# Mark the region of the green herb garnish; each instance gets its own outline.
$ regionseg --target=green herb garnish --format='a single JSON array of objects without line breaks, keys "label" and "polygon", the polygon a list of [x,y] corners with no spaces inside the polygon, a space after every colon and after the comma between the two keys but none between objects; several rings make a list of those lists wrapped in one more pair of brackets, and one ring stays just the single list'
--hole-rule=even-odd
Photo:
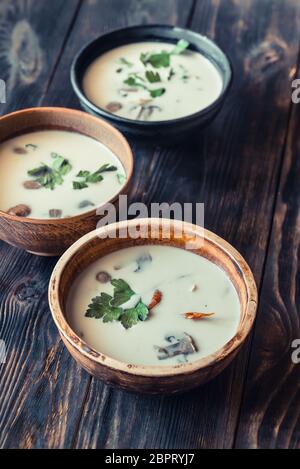
[{"label": "green herb garnish", "polygon": [[86,170],[82,170],[78,173],[76,177],[82,179],[82,181],[73,181],[73,189],[77,190],[81,190],[82,189],[87,188],[89,183],[96,183],[100,182],[104,179],[103,178],[102,174],[105,172],[112,172],[117,170],[118,168],[115,166],[108,164],[103,164],[98,170],[93,173],[90,173],[92,172]]},{"label": "green herb garnish", "polygon": [[128,329],[135,325],[140,321],[145,321],[148,315],[149,311],[147,307],[144,303],[140,302],[135,306],[137,307],[130,309],[127,310],[121,315],[120,320],[122,324],[125,329]]},{"label": "green herb garnish", "polygon": [[171,62],[171,55],[179,55],[185,51],[189,47],[189,43],[181,38],[178,42],[174,49],[170,52],[162,51],[161,53],[149,54],[142,53],[140,56],[140,59],[144,66],[150,65],[155,68],[166,68],[170,66]]},{"label": "green herb garnish", "polygon": [[123,65],[127,66],[128,67],[132,67],[133,65],[132,63],[125,58],[121,57],[123,58],[120,58],[118,62]]},{"label": "green herb garnish", "polygon": [[103,292],[98,296],[92,299],[92,301],[85,314],[86,317],[100,319],[102,318],[104,323],[116,321],[120,321],[124,328],[128,329],[135,325],[140,321],[145,321],[149,313],[148,308],[140,299],[134,308],[123,309],[122,305],[125,305],[136,293],[131,288],[128,283],[121,279],[114,279],[110,281],[114,289],[113,296]]},{"label": "green herb garnish", "polygon": [[[131,76],[126,80],[123,82],[129,86],[142,88],[148,91],[149,92],[151,97],[154,98],[162,96],[165,92],[165,88],[161,88],[153,90],[152,90],[143,84],[144,83],[139,82],[144,80],[140,77],[136,75],[137,76]],[[158,73],[150,72],[152,71],[147,71],[145,75],[149,82],[153,83],[161,81],[160,75]]]},{"label": "green herb garnish", "polygon": [[181,71],[182,69],[182,74],[181,79],[185,82],[190,78],[189,71],[182,65],[180,65]]},{"label": "green herb garnish", "polygon": [[164,88],[158,88],[160,89],[149,90],[150,94],[152,98],[156,98],[162,96],[166,91],[166,89]]},{"label": "green herb garnish", "polygon": [[67,174],[71,171],[72,167],[68,160],[67,160],[62,156],[56,153],[51,153],[51,157],[55,160],[54,161],[52,166],[55,171],[57,171],[63,176]]},{"label": "green herb garnish", "polygon": [[88,309],[85,315],[86,317],[100,319],[102,318],[105,323],[119,320],[122,313],[122,309],[120,308],[111,306],[112,296],[102,292],[101,295],[96,297],[92,299],[92,303],[88,307]]},{"label": "green herb garnish", "polygon": [[[171,66],[171,57],[174,55],[180,55],[189,47],[189,43],[185,40],[181,39],[177,43],[175,47],[170,52],[164,51],[157,53],[141,53],[140,60],[145,67],[149,65],[156,69],[163,68],[167,68]],[[151,98],[157,98],[162,96],[167,91],[163,87],[155,89],[152,89],[147,86],[147,82],[151,84],[163,82],[160,74],[158,72],[150,70],[145,70],[145,79],[138,73],[130,73],[127,78],[127,79],[122,82],[132,88],[141,88],[149,92]],[[169,82],[175,74],[174,68],[170,68],[167,79]],[[189,77],[185,72],[182,77],[185,82]],[[127,63],[126,59],[120,59]],[[150,111],[153,112],[153,107]]]},{"label": "green herb garnish", "polygon": [[189,46],[189,42],[183,39],[180,39],[177,44],[171,53],[173,55],[179,55],[185,51]]},{"label": "green herb garnish", "polygon": [[140,77],[136,75],[132,75],[127,78],[129,79],[124,80],[123,83],[131,87],[140,87],[144,89],[147,89],[147,87],[142,83],[141,82],[145,81]]},{"label": "green herb garnish", "polygon": [[159,73],[157,72],[150,71],[146,71],[145,75],[147,79],[150,83],[154,83],[161,82],[161,78]]},{"label": "green herb garnish", "polygon": [[112,282],[111,283],[114,288],[114,297],[111,302],[111,306],[117,307],[122,305],[129,301],[132,296],[136,294],[135,293],[130,287],[127,282],[121,279],[114,279],[110,281]]},{"label": "green herb garnish", "polygon": [[51,169],[51,168],[44,164],[42,164],[42,165],[38,167],[28,171],[27,173],[29,176],[38,177],[43,176],[52,170]]},{"label": "green herb garnish", "polygon": [[171,68],[168,75],[168,81],[170,81],[176,74],[173,68]]},{"label": "green herb garnish", "polygon": [[73,181],[73,189],[78,190],[80,190],[88,187],[88,183],[87,185],[86,182],[82,181],[84,182],[77,181]]},{"label": "green herb garnish", "polygon": [[118,173],[117,176],[118,181],[121,185],[125,183],[126,181],[126,177],[122,174]]},{"label": "green herb garnish", "polygon": [[44,187],[49,189],[54,190],[56,185],[60,185],[64,183],[63,177],[71,171],[72,167],[68,160],[62,156],[56,153],[51,153],[51,156],[54,160],[51,167],[45,164],[44,164],[27,172],[28,175],[35,178],[34,180]]},{"label": "green herb garnish", "polygon": [[162,52],[160,53],[152,54],[148,54],[142,53],[140,57],[140,59],[144,66],[147,66],[149,63],[152,67],[157,68],[166,68],[170,66],[171,54],[167,52]]}]

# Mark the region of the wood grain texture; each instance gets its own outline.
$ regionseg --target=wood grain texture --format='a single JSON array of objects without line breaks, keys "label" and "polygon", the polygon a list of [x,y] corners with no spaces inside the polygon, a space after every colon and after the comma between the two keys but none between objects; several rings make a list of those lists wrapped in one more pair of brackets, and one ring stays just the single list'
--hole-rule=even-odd
[{"label": "wood grain texture", "polygon": [[[157,395],[182,393],[195,388],[211,380],[223,371],[234,358],[249,334],[255,319],[258,301],[257,290],[252,272],[246,262],[233,247],[213,233],[186,223],[182,229],[182,221],[173,220],[170,226],[170,220],[146,218],[111,224],[102,229],[100,242],[100,231],[89,233],[81,239],[64,254],[55,268],[50,280],[49,291],[49,302],[53,318],[58,328],[63,341],[74,358],[80,365],[94,376],[110,385],[134,392]],[[86,268],[106,255],[134,246],[148,245],[150,239],[151,244],[176,247],[188,251],[205,258],[219,267],[225,272],[237,291],[240,304],[240,321],[234,337],[215,353],[184,365],[146,366],[122,362],[94,349],[70,328],[67,318],[66,306],[70,290],[76,279]],[[139,232],[145,230],[149,234],[138,239],[132,239],[129,231],[133,228]],[[169,230],[169,237],[165,235],[166,229]],[[191,249],[191,242],[195,245]]]},{"label": "wood grain texture", "polygon": [[184,26],[188,20],[191,9],[193,4],[193,0],[164,0],[160,2],[156,0],[85,0],[82,5],[75,23],[67,45],[62,56],[59,66],[47,95],[44,100],[44,104],[49,105],[59,105],[73,107],[79,107],[79,102],[70,85],[70,66],[75,56],[83,46],[93,40],[100,35],[109,31],[131,25],[155,23],[179,25]]},{"label": "wood grain texture", "polygon": [[[277,184],[290,109],[290,81],[296,68],[298,51],[299,7],[296,2],[220,1],[200,1],[197,5],[191,27],[215,39],[229,54],[233,62],[235,73],[235,83],[227,103],[222,113],[212,126],[188,143],[171,148],[156,149],[151,159],[141,151],[139,155],[138,167],[148,165],[142,181],[137,182],[131,194],[133,199],[142,199],[145,203],[166,201],[205,202],[206,227],[216,232],[231,242],[245,255],[256,275],[257,281],[261,281]],[[77,447],[89,447],[214,448],[232,447],[237,423],[248,361],[249,348],[246,347],[228,370],[211,383],[182,397],[168,397],[152,400],[123,395],[116,391],[105,393],[105,399],[109,396],[110,401],[109,410],[99,395],[103,392],[103,385],[93,380],[79,428]],[[105,415],[105,423],[89,436],[85,430],[94,424],[95,416]],[[125,427],[126,431],[125,440],[122,431]]]},{"label": "wood grain texture", "polygon": [[[77,107],[78,103],[69,84],[69,63],[81,46],[101,33],[120,26],[145,22],[163,22],[186,25],[213,38],[231,57],[235,71],[235,82],[225,108],[212,126],[184,144],[164,149],[134,142],[136,161],[135,179],[130,194],[130,199],[147,202],[204,202],[206,209],[206,227],[215,231],[239,249],[254,270],[257,281],[261,283],[290,111],[290,82],[296,72],[300,24],[299,2],[295,0],[198,0],[194,2],[165,0],[84,0],[76,20],[67,26],[70,36],[62,55],[56,50],[56,60],[60,59],[53,78],[38,79],[31,93],[20,92],[20,98],[10,103],[10,109],[22,106],[24,102],[49,104]],[[46,303],[45,293],[53,261],[38,259],[0,243],[0,336],[9,345],[8,364],[0,367],[0,429],[0,445],[4,447],[197,448],[233,447],[248,362],[249,347],[245,348],[229,369],[209,384],[184,396],[155,398],[138,396],[111,389],[80,370],[60,343]],[[299,442],[296,377],[297,369],[281,379],[281,393],[273,390],[270,408],[266,403],[272,383],[271,367],[280,374],[280,361],[273,362],[272,357],[281,329],[277,327],[269,349],[268,367],[257,376],[255,372],[257,360],[266,357],[263,340],[254,339],[259,351],[253,359],[237,441],[239,446],[298,446]],[[283,268],[280,278],[280,294],[284,301],[276,299],[275,310],[269,308],[268,327],[280,304],[280,312],[292,307],[293,327],[297,330],[295,307],[289,278],[294,278],[296,241],[286,234],[289,222],[295,228],[296,210],[285,219],[280,211],[279,222],[285,220],[285,235],[278,239],[286,244],[278,257]],[[29,15],[36,15],[42,32],[46,15],[34,13],[32,1]],[[253,393],[261,390],[259,384],[263,384],[266,390],[259,399],[260,407],[253,401]],[[60,0],[52,0],[49,5],[56,13],[56,21],[61,21],[57,10]],[[259,314],[258,328],[266,320],[263,307]],[[278,324],[291,327],[286,316],[281,315]],[[285,259],[287,252],[292,253],[294,271]],[[272,277],[273,256],[268,262],[268,278]],[[268,282],[268,293],[272,288],[273,276]],[[47,41],[57,43],[59,35]],[[293,198],[286,188],[284,197]],[[278,252],[279,241],[272,241]],[[288,161],[285,167],[290,180]],[[288,368],[287,354],[283,365]],[[23,299],[21,304],[15,292]],[[290,272],[288,280],[283,275]]]},{"label": "wood grain texture", "polygon": [[65,351],[59,339],[48,309],[47,294],[48,278],[56,261],[35,257],[1,243],[0,248],[1,269],[0,288],[0,337],[5,341],[7,349],[7,363],[0,366],[0,392],[1,396],[0,407],[0,447],[26,448],[55,447],[62,445],[66,447],[71,445],[74,427],[80,413],[80,407],[84,399],[84,389],[89,380],[89,376],[80,371]]},{"label": "wood grain texture", "polygon": [[69,32],[74,16],[76,16],[79,0],[57,0],[49,2],[37,2],[33,0],[16,0],[12,2],[8,0],[1,0],[0,5],[0,78],[6,82],[6,104],[0,104],[0,115],[17,109],[34,106],[39,104],[48,87],[57,62]]},{"label": "wood grain texture", "polygon": [[300,365],[292,362],[292,353],[296,350],[292,348],[293,340],[300,339],[300,190],[299,186],[300,166],[300,144],[298,134],[300,118],[300,105],[294,106],[277,201],[271,240],[268,251],[268,258],[261,296],[260,312],[252,348],[250,367],[237,435],[236,446],[242,448],[300,448]]},{"label": "wood grain texture", "polygon": [[[46,300],[46,292],[51,272],[54,266],[55,260],[39,259],[0,242],[0,258],[6,260],[1,265],[0,281],[4,287],[0,289],[0,336],[8,345],[8,363],[4,366],[0,364],[0,393],[3,397],[0,403],[0,446],[6,448],[67,448],[75,445],[79,425],[86,395],[89,391],[90,377],[78,367],[58,338],[58,334],[50,315]],[[164,0],[164,7],[157,8],[157,0],[130,0],[125,2],[121,0],[85,0],[82,5],[79,16],[63,54],[57,51],[56,59],[60,61],[51,82],[46,85],[40,76],[35,88],[42,87],[42,91],[26,96],[27,102],[22,105],[18,100],[8,103],[7,110],[40,103],[79,107],[69,84],[69,66],[74,55],[82,45],[103,32],[124,25],[152,22],[183,23],[188,17],[192,1],[185,1],[184,12],[180,6],[180,0]],[[36,272],[39,272],[38,292],[43,292],[44,298],[43,309],[39,302],[32,303],[26,292],[30,292],[36,298],[42,293],[36,293],[32,283]],[[12,297],[14,290],[22,283],[25,300],[16,312]],[[58,18],[61,5],[61,0],[51,0],[51,7]],[[148,164],[143,160],[137,169],[137,174],[144,174]],[[19,265],[27,269],[25,283]],[[144,157],[153,153],[146,147]],[[69,33],[70,24],[66,24],[65,31]],[[45,17],[39,12],[38,21]],[[37,9],[31,2],[30,10]],[[14,347],[23,352],[16,354]],[[49,45],[53,39],[49,39],[45,42]],[[44,93],[46,88],[47,94],[44,100]],[[139,185],[139,180],[133,186]],[[4,325],[9,321],[9,327]]]},{"label": "wood grain texture", "polygon": [[[1,136],[4,139],[26,132],[30,132],[38,130],[53,129],[68,130],[72,132],[78,132],[101,142],[115,154],[124,168],[126,176],[126,184],[120,187],[119,192],[109,202],[114,203],[118,209],[118,196],[126,194],[132,178],[134,162],[132,152],[127,141],[120,132],[106,122],[81,111],[56,107],[39,107],[20,111],[0,118]],[[40,220],[27,217],[21,217],[0,211],[0,238],[12,245],[26,250],[31,253],[48,256],[59,256],[71,245],[85,234],[95,229],[101,217],[97,215],[97,206],[93,209],[73,216],[57,219],[44,219]],[[14,133],[12,136],[12,128]]]}]

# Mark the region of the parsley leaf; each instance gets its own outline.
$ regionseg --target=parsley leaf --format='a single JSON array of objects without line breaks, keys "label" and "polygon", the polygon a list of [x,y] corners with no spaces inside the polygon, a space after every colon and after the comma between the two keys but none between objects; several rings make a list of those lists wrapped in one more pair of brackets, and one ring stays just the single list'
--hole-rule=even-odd
[{"label": "parsley leaf", "polygon": [[98,174],[105,172],[112,172],[117,170],[117,167],[109,164],[105,164],[101,166],[96,172]]},{"label": "parsley leaf", "polygon": [[102,175],[97,173],[92,173],[94,174],[90,174],[86,179],[85,182],[88,183],[97,183],[102,181],[103,180],[103,176]]},{"label": "parsley leaf", "polygon": [[141,302],[139,302],[135,308],[129,309],[124,312],[121,316],[120,320],[122,324],[125,329],[128,329],[137,324],[138,324],[139,321],[143,321],[147,318],[149,311],[146,305]]},{"label": "parsley leaf", "polygon": [[129,67],[132,67],[133,65],[133,63],[132,63],[125,58],[121,57],[123,58],[120,58],[118,62],[119,62],[119,64],[125,65]]},{"label": "parsley leaf", "polygon": [[144,89],[148,89],[143,84],[139,82],[139,78],[138,78],[135,76],[130,76],[129,78],[123,81],[123,83],[131,87],[140,87]]},{"label": "parsley leaf", "polygon": [[101,173],[108,172],[112,172],[117,170],[118,168],[115,166],[108,164],[103,164],[98,170],[93,173],[90,173],[92,172],[86,170],[82,170],[78,173],[76,177],[81,178],[84,180],[82,181],[73,181],[73,189],[77,190],[81,190],[82,189],[87,188],[89,183],[97,183],[102,181],[103,177]]},{"label": "parsley leaf", "polygon": [[27,171],[27,173],[29,176],[38,177],[46,175],[47,173],[51,171],[51,168],[44,164],[42,164],[42,165],[38,167],[31,170]]},{"label": "parsley leaf", "polygon": [[112,301],[112,305],[115,306],[120,306],[130,300],[130,299],[135,293],[125,281],[121,279],[115,279],[111,281],[111,283],[114,288],[114,297]]},{"label": "parsley leaf", "polygon": [[90,175],[90,171],[80,171],[77,175],[76,177],[85,178],[86,178]]},{"label": "parsley leaf", "polygon": [[142,53],[140,56],[140,60],[144,66],[150,65],[155,68],[166,68],[170,66],[171,62],[171,55],[179,55],[185,51],[189,47],[189,43],[185,40],[181,39],[174,48],[171,52],[162,51],[161,53],[156,53],[152,54],[146,53]]},{"label": "parsley leaf", "polygon": [[82,182],[78,181],[73,181],[73,189],[76,190],[80,190],[88,187],[88,183],[87,185],[83,180]]},{"label": "parsley leaf", "polygon": [[109,294],[102,292],[101,295],[96,297],[92,299],[92,303],[88,307],[88,309],[85,315],[86,317],[99,319],[102,318],[104,323],[111,322],[119,319],[122,313],[122,309],[120,308],[112,307],[111,304],[112,297]]},{"label": "parsley leaf", "polygon": [[125,183],[126,181],[126,177],[122,174],[118,173],[117,176],[117,178],[120,185],[121,183],[121,185]]},{"label": "parsley leaf", "polygon": [[166,52],[160,52],[162,53],[150,54],[146,54],[142,53],[140,57],[141,62],[146,66],[149,64],[153,67],[156,68],[166,68],[170,66],[170,53]]},{"label": "parsley leaf", "polygon": [[52,167],[44,164],[27,172],[28,175],[37,178],[34,180],[46,188],[53,190],[56,185],[62,185],[64,181],[63,177],[71,171],[72,167],[68,160],[62,156],[56,153],[51,153],[51,157],[54,159]]},{"label": "parsley leaf", "polygon": [[124,309],[123,310],[122,305],[129,301],[132,296],[136,294],[131,288],[128,283],[121,279],[114,279],[110,281],[114,289],[113,297],[103,292],[98,296],[92,299],[92,301],[85,314],[86,317],[100,319],[102,318],[104,323],[116,321],[120,321],[124,328],[128,329],[135,325],[140,321],[144,321],[147,319],[149,312],[148,308],[140,299],[134,308]]},{"label": "parsley leaf", "polygon": [[149,71],[146,71],[145,75],[147,79],[150,83],[154,83],[161,82],[161,78],[159,73],[148,70]]},{"label": "parsley leaf", "polygon": [[166,91],[166,89],[164,88],[158,88],[160,89],[149,90],[151,97],[154,98],[162,96]]},{"label": "parsley leaf", "polygon": [[173,55],[179,55],[186,50],[189,46],[189,42],[183,39],[180,39],[177,44],[171,53]]}]

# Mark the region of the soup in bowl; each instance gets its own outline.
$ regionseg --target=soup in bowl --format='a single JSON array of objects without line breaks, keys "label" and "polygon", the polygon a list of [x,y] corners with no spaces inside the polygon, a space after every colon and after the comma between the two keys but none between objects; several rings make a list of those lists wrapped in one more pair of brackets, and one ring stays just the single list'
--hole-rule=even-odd
[{"label": "soup in bowl", "polygon": [[[177,229],[180,222],[161,219],[137,219],[107,226],[88,234],[72,246],[62,257],[54,270],[49,286],[49,298],[52,315],[65,344],[78,363],[96,377],[130,390],[149,393],[178,392],[193,388],[211,379],[223,370],[237,353],[250,331],[256,314],[257,294],[255,282],[250,269],[238,252],[222,239],[210,232],[189,224],[184,224],[184,231],[179,236]],[[132,227],[143,230],[143,236],[132,239],[131,232]],[[169,224],[171,234],[166,238],[164,229]],[[192,237],[197,241],[192,247],[189,242]]]},{"label": "soup in bowl", "polygon": [[107,123],[80,111],[60,108],[36,108],[17,112],[1,117],[0,170],[1,194],[0,199],[0,238],[9,243],[35,253],[46,255],[58,255],[84,234],[96,228],[98,219],[97,210],[109,202],[116,203],[119,195],[126,193],[132,175],[133,165],[133,158],[131,150],[126,140],[120,133]]},{"label": "soup in bowl", "polygon": [[223,105],[232,81],[232,69],[229,59],[219,46],[205,36],[189,30],[171,26],[159,25],[148,25],[125,28],[101,36],[83,48],[75,58],[71,68],[71,82],[83,108],[93,114],[101,116],[113,123],[121,130],[137,137],[150,138],[169,145],[212,121],[221,109]]}]

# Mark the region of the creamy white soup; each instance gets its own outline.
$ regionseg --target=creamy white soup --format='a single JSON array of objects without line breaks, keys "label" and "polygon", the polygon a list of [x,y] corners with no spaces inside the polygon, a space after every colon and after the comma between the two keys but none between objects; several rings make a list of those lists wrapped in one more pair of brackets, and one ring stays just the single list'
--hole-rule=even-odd
[{"label": "creamy white soup", "polygon": [[236,334],[240,318],[240,304],[236,290],[226,274],[216,265],[204,258],[187,251],[172,247],[156,246],[151,245],[131,247],[109,254],[91,265],[78,276],[70,290],[67,302],[67,318],[71,327],[86,343],[97,351],[126,363],[145,365],[166,365],[191,362],[214,353],[223,346]]},{"label": "creamy white soup", "polygon": [[130,44],[116,48],[100,56],[88,67],[83,79],[83,90],[88,99],[99,107],[117,115],[126,118],[144,121],[160,121],[174,119],[193,114],[209,106],[220,96],[223,86],[221,75],[215,66],[205,57],[199,53],[187,49],[189,45],[186,41],[179,41],[177,46],[169,43],[153,42],[143,42]]},{"label": "creamy white soup", "polygon": [[0,209],[15,215],[41,219],[46,218],[64,218],[88,211],[106,202],[118,193],[126,181],[126,173],[121,163],[112,151],[96,140],[78,133],[58,130],[47,130],[23,134],[0,144]]}]

